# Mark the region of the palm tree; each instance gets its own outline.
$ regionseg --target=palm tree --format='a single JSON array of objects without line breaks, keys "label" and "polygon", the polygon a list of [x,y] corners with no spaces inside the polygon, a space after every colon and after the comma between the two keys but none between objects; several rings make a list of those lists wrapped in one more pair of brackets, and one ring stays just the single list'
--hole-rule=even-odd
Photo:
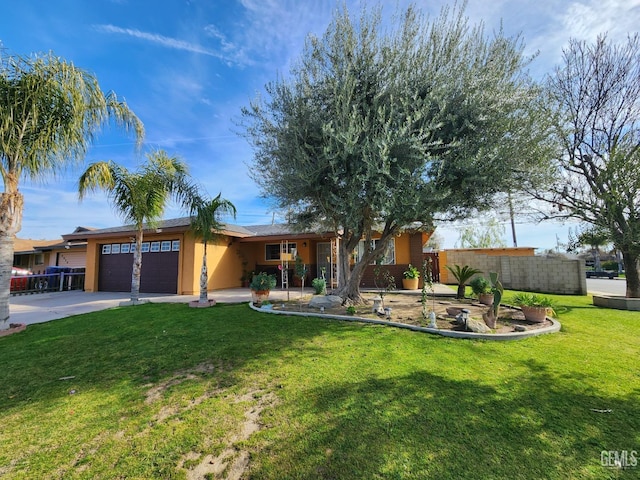
[{"label": "palm tree", "polygon": [[221,192],[215,198],[208,200],[197,197],[193,203],[192,210],[191,229],[195,235],[202,238],[204,246],[200,279],[200,294],[198,302],[199,305],[209,305],[207,289],[208,282],[207,259],[207,244],[213,239],[215,235],[220,233],[225,225],[219,221],[220,214],[232,214],[235,219],[236,213],[236,208],[230,201],[221,198]]},{"label": "palm tree", "polygon": [[139,303],[142,256],[141,248],[144,228],[153,227],[161,217],[170,198],[174,197],[184,205],[191,204],[196,195],[196,189],[189,180],[186,164],[175,157],[169,157],[164,151],[160,150],[147,155],[147,161],[138,172],[131,172],[111,161],[102,161],[91,164],[79,179],[79,194],[81,201],[88,191],[102,190],[106,192],[113,206],[123,217],[125,221],[132,222],[136,229],[136,246],[133,257],[131,292],[131,303],[135,304]]},{"label": "palm tree", "polygon": [[465,298],[465,288],[466,284],[473,276],[477,274],[482,273],[482,271],[471,267],[467,265],[460,267],[459,265],[455,265],[452,267],[448,265],[444,266],[451,272],[458,282],[458,285],[456,297],[457,299],[461,299]]},{"label": "palm tree", "polygon": [[0,330],[8,329],[11,267],[13,260],[13,243],[15,235],[20,231],[23,212],[24,199],[19,190],[19,182],[24,178],[43,179],[54,174],[67,165],[82,161],[89,147],[100,129],[111,121],[128,132],[133,132],[139,147],[144,136],[143,125],[131,110],[113,92],[103,93],[95,76],[51,54],[26,58],[8,55],[0,48],[0,171],[4,185],[4,191],[0,197]]}]

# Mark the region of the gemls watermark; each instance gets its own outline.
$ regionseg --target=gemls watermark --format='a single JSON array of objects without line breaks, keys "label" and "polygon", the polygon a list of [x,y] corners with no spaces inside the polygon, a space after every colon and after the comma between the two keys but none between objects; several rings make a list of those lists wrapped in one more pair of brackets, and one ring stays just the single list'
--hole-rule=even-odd
[{"label": "gemls watermark", "polygon": [[608,450],[602,450],[600,457],[602,466],[616,468],[635,468],[638,464],[638,452],[635,450],[622,450],[618,451]]}]

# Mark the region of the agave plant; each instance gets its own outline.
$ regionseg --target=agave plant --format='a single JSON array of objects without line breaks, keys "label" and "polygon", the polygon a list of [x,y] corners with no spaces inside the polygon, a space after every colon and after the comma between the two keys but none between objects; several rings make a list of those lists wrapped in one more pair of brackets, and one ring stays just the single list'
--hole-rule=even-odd
[{"label": "agave plant", "polygon": [[451,272],[458,282],[458,286],[456,298],[461,299],[465,297],[465,287],[467,282],[475,275],[481,273],[481,270],[476,269],[471,267],[467,265],[461,267],[458,265],[454,265],[453,267],[446,265],[446,268]]}]

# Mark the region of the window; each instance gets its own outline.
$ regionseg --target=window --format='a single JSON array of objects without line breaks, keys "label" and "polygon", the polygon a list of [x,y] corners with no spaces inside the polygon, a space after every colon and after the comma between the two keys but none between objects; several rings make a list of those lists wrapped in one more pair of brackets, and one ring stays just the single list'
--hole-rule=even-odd
[{"label": "window", "polygon": [[[388,244],[383,256],[381,263],[383,265],[391,265],[395,264],[395,239],[391,239]],[[356,263],[360,260],[364,254],[365,250],[365,241],[361,240],[359,243],[355,253],[356,253],[355,257]],[[372,240],[372,248],[375,248],[379,240]],[[376,262],[374,261],[370,264],[375,264]]]},{"label": "window", "polygon": [[44,254],[42,253],[38,253],[36,254],[35,255],[35,265],[43,265],[44,263]]},{"label": "window", "polygon": [[110,244],[106,244],[102,246],[102,254],[110,254],[111,252],[111,246]]},{"label": "window", "polygon": [[130,251],[130,244],[126,243],[127,244],[121,244],[120,248],[120,252],[124,254],[128,254]]},{"label": "window", "polygon": [[135,253],[136,249],[136,245],[135,243],[131,243],[130,248],[130,253]]},{"label": "window", "polygon": [[[281,244],[265,244],[265,260],[272,260],[279,261],[280,259]],[[285,248],[284,253],[293,253],[297,248],[297,244],[289,242],[286,246],[283,243],[282,247]]]},{"label": "window", "polygon": [[150,247],[150,252],[159,252],[160,250],[160,242],[158,241],[154,242],[151,242]]},{"label": "window", "polygon": [[171,250],[174,251],[180,251],[180,240],[175,240],[173,241],[172,242],[172,246]]},{"label": "window", "polygon": [[160,251],[163,252],[167,252],[171,251],[171,241],[162,241]]},{"label": "window", "polygon": [[150,246],[149,242],[143,242],[141,245],[141,253],[149,252]]},{"label": "window", "polygon": [[112,244],[111,249],[111,253],[114,254],[119,254],[120,252],[120,244]]}]

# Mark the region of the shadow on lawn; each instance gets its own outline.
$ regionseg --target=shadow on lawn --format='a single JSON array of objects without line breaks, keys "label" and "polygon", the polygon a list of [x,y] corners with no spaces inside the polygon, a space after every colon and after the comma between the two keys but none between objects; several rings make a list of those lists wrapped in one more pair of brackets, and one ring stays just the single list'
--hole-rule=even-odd
[{"label": "shadow on lawn", "polygon": [[[537,362],[527,362],[528,373],[501,391],[477,381],[450,379],[424,371],[394,378],[372,378],[358,383],[345,383],[327,388],[305,391],[303,396],[316,401],[294,400],[290,418],[311,418],[316,420],[304,427],[287,430],[284,441],[272,443],[263,457],[270,462],[254,472],[257,478],[286,478],[288,470],[279,470],[279,465],[296,465],[296,478],[372,478],[501,479],[524,478],[620,478],[619,474],[633,476],[638,470],[622,472],[604,468],[599,464],[602,450],[637,450],[640,409],[637,396],[625,398],[603,398],[569,388],[566,382],[556,380]],[[611,409],[611,413],[599,413],[592,409]]]},{"label": "shadow on lawn", "polygon": [[[139,386],[163,380],[185,370],[190,371],[202,365],[211,365],[203,374],[214,379],[223,387],[237,383],[233,375],[247,362],[271,355],[301,339],[308,339],[332,327],[329,323],[290,317],[267,316],[254,312],[245,305],[218,306],[208,309],[191,309],[182,304],[147,304],[135,307],[125,307],[87,314],[30,326],[24,333],[0,339],[0,411],[39,401],[67,397],[72,389],[80,393],[84,390],[108,389],[127,382]],[[274,323],[280,324],[281,328],[274,328]]]}]

